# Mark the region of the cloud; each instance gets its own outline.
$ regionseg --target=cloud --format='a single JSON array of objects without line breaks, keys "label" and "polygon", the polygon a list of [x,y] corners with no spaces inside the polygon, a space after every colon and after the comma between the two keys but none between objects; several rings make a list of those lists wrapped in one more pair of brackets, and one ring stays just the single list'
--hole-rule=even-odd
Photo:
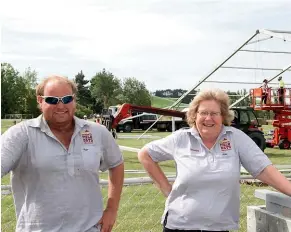
[{"label": "cloud", "polygon": [[[69,41],[72,54],[86,58],[99,60],[104,59],[108,61],[116,56],[133,50],[137,47],[158,46],[169,46],[181,43],[186,43],[194,40],[201,39],[201,33],[186,27],[173,19],[160,15],[147,12],[143,13],[125,10],[114,10],[108,11],[105,7],[101,7],[92,5],[81,5],[77,2],[67,2],[68,6],[61,0],[61,5],[44,2],[44,4],[37,1],[29,1],[35,6],[32,8],[28,8],[27,3],[17,2],[20,6],[16,9],[27,9],[27,11],[17,10],[14,16],[4,15],[11,18],[6,22],[5,27],[18,32],[29,33],[48,34],[56,34],[62,36],[70,36],[75,37],[77,34],[81,39]],[[11,5],[15,5],[12,0]],[[44,44],[46,47],[50,44]]]},{"label": "cloud", "polygon": [[[174,0],[122,1],[98,1],[88,0],[78,1],[58,0],[44,1],[31,0],[25,1],[10,0],[5,2],[2,7],[2,60],[10,62],[20,69],[30,66],[38,70],[40,76],[48,75],[53,72],[62,74],[66,76],[73,76],[82,69],[88,79],[104,67],[119,77],[133,76],[145,82],[150,89],[173,88],[179,87],[187,89],[208,73],[228,56],[259,28],[282,29],[289,30],[291,5],[286,1],[206,1]],[[258,54],[241,54],[231,61],[230,65],[239,65],[284,66],[288,59],[283,59],[278,56],[262,56]],[[246,77],[259,80],[263,75],[258,72],[245,72],[231,71],[227,74],[225,70],[216,78]],[[287,50],[291,48],[280,42],[279,45],[266,42],[249,46],[254,49],[265,49],[269,47],[279,50]]]}]

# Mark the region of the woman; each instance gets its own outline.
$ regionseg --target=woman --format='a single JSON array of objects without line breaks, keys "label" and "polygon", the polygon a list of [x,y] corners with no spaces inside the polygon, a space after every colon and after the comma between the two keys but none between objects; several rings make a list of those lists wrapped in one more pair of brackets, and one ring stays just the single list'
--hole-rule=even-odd
[{"label": "woman", "polygon": [[[271,165],[271,161],[251,139],[241,131],[229,126],[233,118],[233,114],[229,109],[229,96],[221,90],[209,90],[200,92],[190,104],[187,119],[190,129],[182,129],[160,140],[153,141],[142,148],[138,155],[140,161],[167,199],[163,216],[164,232],[179,231],[226,231],[238,229],[240,200],[240,168],[241,164],[256,178],[291,196],[291,184],[280,172]],[[166,160],[176,160],[177,176],[173,185],[170,184],[157,163]]]}]

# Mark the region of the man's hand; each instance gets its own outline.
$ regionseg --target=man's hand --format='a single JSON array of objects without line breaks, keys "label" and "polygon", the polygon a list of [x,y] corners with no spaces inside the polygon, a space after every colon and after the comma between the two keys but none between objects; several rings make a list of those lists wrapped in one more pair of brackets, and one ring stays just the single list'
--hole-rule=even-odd
[{"label": "man's hand", "polygon": [[116,220],[117,216],[117,210],[106,208],[108,209],[105,209],[101,218],[97,224],[101,226],[101,232],[111,232],[114,224]]}]

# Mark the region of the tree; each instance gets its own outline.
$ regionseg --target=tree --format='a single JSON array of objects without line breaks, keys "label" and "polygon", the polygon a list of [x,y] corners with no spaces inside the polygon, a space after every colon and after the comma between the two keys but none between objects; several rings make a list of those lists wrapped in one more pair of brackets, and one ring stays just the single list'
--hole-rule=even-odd
[{"label": "tree", "polygon": [[25,103],[24,114],[32,114],[34,117],[40,114],[40,110],[39,110],[37,101],[35,93],[35,91],[37,84],[37,73],[34,69],[33,72],[30,67],[28,68],[27,68],[22,76],[25,84],[25,91],[26,89],[25,96]]},{"label": "tree", "polygon": [[23,75],[22,75],[25,81],[26,88],[28,89],[30,88],[35,89],[37,85],[37,72],[35,70],[31,70],[31,69],[29,66],[25,71]]},{"label": "tree", "polygon": [[5,116],[5,114],[33,114],[33,116],[37,116],[40,112],[38,108],[35,94],[35,90],[37,77],[37,73],[29,68],[25,70],[22,76],[16,69],[14,69],[12,65],[8,63],[2,63],[1,66],[1,93],[2,103],[1,105],[2,115]]},{"label": "tree", "polygon": [[77,85],[77,100],[79,104],[83,106],[90,107],[91,109],[92,103],[91,92],[90,92],[89,87],[87,84],[90,82],[89,81],[84,79],[85,77],[82,71],[82,70],[76,75],[74,80]]},{"label": "tree", "polygon": [[130,78],[125,78],[123,85],[122,97],[119,97],[122,102],[130,103],[136,105],[146,106],[150,106],[151,104],[151,97],[150,93],[147,89],[145,83],[143,82],[138,81],[136,78],[132,77]]},{"label": "tree", "polygon": [[25,102],[25,86],[24,79],[20,76],[18,71],[14,69],[12,65],[8,63],[2,63],[1,66],[1,98],[2,102],[1,107],[2,115],[4,116],[6,114],[22,113],[23,111],[24,106]]},{"label": "tree", "polygon": [[76,108],[76,110],[75,115],[80,118],[83,118],[85,114],[88,118],[92,113],[93,115],[93,111],[89,108],[85,106],[81,105],[77,103]]},{"label": "tree", "polygon": [[113,105],[117,104],[119,100],[117,98],[121,91],[121,84],[120,80],[111,73],[106,71],[104,68],[103,70],[95,75],[91,80],[91,84],[90,89],[92,97],[94,97],[96,102],[101,102],[103,103],[103,107],[107,108],[111,105]]}]

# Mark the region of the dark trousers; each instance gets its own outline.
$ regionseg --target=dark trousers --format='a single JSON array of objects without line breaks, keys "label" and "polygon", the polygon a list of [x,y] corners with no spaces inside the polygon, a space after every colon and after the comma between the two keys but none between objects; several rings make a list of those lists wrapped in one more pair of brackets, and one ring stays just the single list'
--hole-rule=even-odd
[{"label": "dark trousers", "polygon": [[210,231],[206,230],[208,231],[204,230],[172,230],[165,227],[164,226],[163,232],[183,232],[181,231],[190,232],[229,232],[227,231]]},{"label": "dark trousers", "polygon": [[200,230],[182,230],[174,229],[174,230],[166,228],[167,220],[168,216],[168,212],[167,211],[164,222],[163,223],[163,232],[183,232],[181,231],[190,232],[230,232],[228,231],[216,231]]},{"label": "dark trousers", "polygon": [[283,97],[284,93],[284,88],[280,87],[279,90],[279,103],[282,104],[283,104],[284,100],[283,102],[284,99],[284,95]]},{"label": "dark trousers", "polygon": [[267,104],[267,98],[268,94],[267,93],[263,93],[262,96],[262,102],[265,104]]}]

